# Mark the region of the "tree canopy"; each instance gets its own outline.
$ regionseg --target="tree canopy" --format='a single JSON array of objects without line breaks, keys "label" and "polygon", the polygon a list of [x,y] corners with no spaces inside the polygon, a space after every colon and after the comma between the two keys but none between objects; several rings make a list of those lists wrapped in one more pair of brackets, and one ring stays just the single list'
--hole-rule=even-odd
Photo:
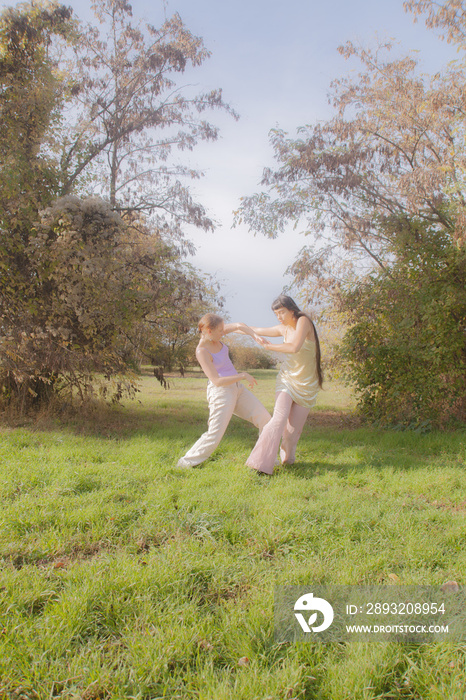
[{"label": "tree canopy", "polygon": [[[464,278],[464,254],[466,243],[465,63],[463,58],[432,77],[421,73],[413,56],[394,57],[390,44],[370,50],[348,43],[339,50],[348,59],[358,59],[362,67],[360,74],[333,81],[329,98],[335,113],[329,120],[299,128],[295,138],[278,129],[271,131],[271,141],[278,167],[264,170],[261,192],[244,198],[236,219],[246,221],[252,230],[274,237],[285,231],[288,225],[300,226],[312,241],[304,246],[292,270],[308,301],[316,301],[338,308],[350,327],[350,353],[345,355],[362,396],[372,398],[364,404],[368,416],[407,423],[425,418],[445,422],[449,416],[466,417],[464,370],[466,363]],[[397,354],[414,327],[431,324],[434,317],[437,330],[417,338],[417,364],[430,362],[431,374],[446,388],[447,406],[440,419],[430,401],[416,408],[406,394],[417,395],[412,379],[416,372],[411,361],[398,361],[396,381],[387,361],[398,342]],[[417,14],[428,11],[428,25],[443,29],[447,38],[463,49],[466,17],[458,0],[447,0],[444,4],[414,0],[404,5]],[[432,300],[428,287],[440,296],[449,295],[444,314],[430,315]],[[387,323],[394,325],[404,315],[413,320],[399,327],[388,342]],[[381,398],[390,384],[397,386],[388,402]],[[396,411],[404,390],[406,411]],[[456,328],[453,342],[448,341],[448,328]]]},{"label": "tree canopy", "polygon": [[3,400],[23,407],[46,400],[60,392],[84,399],[94,387],[96,377],[114,381],[113,397],[120,397],[124,380],[131,389],[131,370],[137,361],[154,355],[152,347],[169,342],[168,319],[176,317],[184,329],[192,323],[192,308],[204,301],[209,310],[217,303],[216,286],[184,262],[178,239],[183,239],[185,223],[209,229],[213,227],[202,206],[193,202],[188,188],[179,181],[185,169],[165,166],[172,145],[193,148],[198,139],[216,138],[216,129],[196,116],[213,107],[225,108],[219,90],[203,96],[185,96],[182,87],[176,86],[172,76],[183,71],[186,64],[200,65],[207,55],[201,40],[192,36],[177,16],[164,22],[161,29],[133,27],[131,5],[117,0],[99,0],[94,7],[99,19],[112,26],[111,40],[103,41],[97,28],[84,28],[65,6],[27,4],[5,10],[0,17],[0,381]]},{"label": "tree canopy", "polygon": [[93,6],[97,23],[81,30],[75,49],[73,94],[76,119],[73,125],[68,124],[61,136],[62,194],[66,194],[85,178],[87,188],[109,199],[111,205],[123,215],[136,212],[148,215],[159,230],[183,240],[183,227],[187,223],[209,230],[213,230],[213,224],[202,205],[193,200],[188,187],[183,181],[200,177],[201,173],[180,163],[174,156],[174,151],[192,150],[199,141],[216,141],[219,129],[205,119],[205,113],[214,109],[226,110],[236,117],[234,111],[223,101],[221,88],[196,95],[192,88],[179,83],[187,67],[198,67],[210,56],[201,39],[191,34],[177,13],[159,26],[134,21],[131,6],[124,0],[95,0]]}]

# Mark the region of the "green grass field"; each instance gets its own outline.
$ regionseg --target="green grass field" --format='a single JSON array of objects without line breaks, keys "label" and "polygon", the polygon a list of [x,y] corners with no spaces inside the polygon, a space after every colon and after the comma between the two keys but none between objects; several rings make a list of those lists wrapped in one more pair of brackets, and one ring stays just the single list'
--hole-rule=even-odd
[{"label": "green grass field", "polygon": [[[465,431],[421,434],[383,431],[362,427],[352,413],[353,401],[349,391],[333,385],[323,392],[300,441],[296,465],[279,468],[272,477],[256,474],[243,465],[257,435],[254,427],[234,418],[217,452],[199,469],[175,470],[177,460],[206,428],[205,378],[196,372],[164,391],[150,375],[144,376],[137,401],[77,414],[65,424],[49,419],[1,429],[0,628],[0,699],[142,699],[170,698],[210,700],[367,700],[405,698],[421,700],[463,700],[466,696],[465,644],[440,641],[419,645],[368,642],[276,644],[273,635],[273,602],[275,585],[349,584],[440,585],[451,579],[465,585],[466,531]],[[254,371],[260,383],[256,394],[272,409],[275,371]]]}]

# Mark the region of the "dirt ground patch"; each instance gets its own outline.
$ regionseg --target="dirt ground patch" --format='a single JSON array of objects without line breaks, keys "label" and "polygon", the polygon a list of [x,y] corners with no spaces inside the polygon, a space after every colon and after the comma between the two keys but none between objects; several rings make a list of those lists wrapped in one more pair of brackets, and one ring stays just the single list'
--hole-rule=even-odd
[{"label": "dirt ground patch", "polygon": [[321,410],[319,411],[312,412],[308,420],[311,425],[322,428],[349,429],[356,429],[362,426],[362,420],[356,413],[331,410]]}]

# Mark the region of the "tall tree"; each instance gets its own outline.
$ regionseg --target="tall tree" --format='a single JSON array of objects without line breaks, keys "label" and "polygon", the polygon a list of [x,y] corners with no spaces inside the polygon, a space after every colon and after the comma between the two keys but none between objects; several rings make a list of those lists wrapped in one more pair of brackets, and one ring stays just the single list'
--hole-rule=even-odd
[{"label": "tall tree", "polygon": [[192,149],[199,140],[216,140],[218,129],[203,118],[205,111],[217,108],[232,112],[223,101],[221,90],[195,95],[191,87],[179,85],[179,79],[187,68],[200,66],[209,55],[201,39],[192,35],[177,14],[157,28],[147,23],[135,23],[132,18],[132,7],[124,0],[96,0],[93,7],[99,26],[89,27],[82,34],[77,47],[78,78],[75,87],[80,111],[75,127],[65,138],[62,159],[63,178],[62,193],[70,192],[83,176],[94,176],[90,186],[109,200],[112,206],[124,215],[132,211],[149,215],[160,231],[183,238],[182,228],[187,223],[210,230],[214,226],[202,206],[194,201],[182,179],[199,177],[200,172],[176,163],[172,149]]},{"label": "tall tree", "polygon": [[[205,291],[205,286],[195,271],[184,264],[176,247],[162,236],[168,226],[148,226],[141,212],[133,211],[123,219],[110,202],[98,197],[81,197],[76,194],[59,196],[63,189],[63,161],[57,155],[57,146],[67,129],[66,99],[81,92],[80,86],[67,79],[62,57],[67,54],[58,44],[61,40],[67,50],[78,35],[69,9],[53,4],[38,7],[32,4],[5,11],[0,18],[0,156],[0,391],[2,398],[22,407],[47,400],[59,391],[85,396],[93,387],[96,372],[108,379],[117,379],[115,397],[121,396],[121,384],[117,378],[127,372],[133,357],[142,346],[139,330],[143,321],[156,315],[169,318],[176,303],[181,321],[183,317],[178,299],[181,288],[194,299]],[[86,162],[86,153],[96,151],[88,130],[86,139],[75,143],[74,164]]]},{"label": "tall tree", "polygon": [[246,220],[252,229],[270,236],[278,235],[290,222],[316,237],[317,242],[305,247],[293,268],[299,282],[308,282],[310,296],[318,295],[324,290],[333,293],[344,276],[375,264],[383,270],[393,254],[386,233],[379,226],[386,218],[415,216],[448,232],[453,241],[463,242],[466,234],[464,174],[466,165],[463,133],[464,115],[464,77],[460,68],[452,67],[440,75],[431,78],[418,74],[415,60],[410,57],[392,60],[384,58],[383,50],[369,51],[348,44],[340,50],[347,56],[360,58],[365,70],[356,77],[334,81],[332,98],[336,116],[325,122],[300,128],[297,140],[278,130],[273,131],[271,139],[279,169],[265,169],[262,182],[265,191],[244,199],[237,217]]},{"label": "tall tree", "polygon": [[[62,84],[57,73],[53,50],[57,42],[70,40],[73,30],[70,10],[60,5],[31,6],[5,9],[0,18],[0,159],[0,350],[3,378],[7,385],[15,384],[15,374],[21,353],[20,346],[30,329],[30,319],[39,310],[39,286],[35,261],[28,252],[34,236],[34,223],[38,217],[38,210],[52,201],[58,189],[59,178],[57,163],[48,147],[48,136],[52,127],[57,121],[62,90]],[[29,377],[36,373],[32,365],[28,370]]]},{"label": "tall tree", "polygon": [[[348,44],[339,50],[348,58],[358,58],[364,67],[360,75],[335,81],[332,86],[333,117],[325,122],[300,128],[296,139],[277,129],[271,135],[278,167],[263,171],[263,192],[244,198],[236,219],[245,219],[252,229],[276,237],[288,224],[301,225],[313,241],[304,247],[292,269],[309,300],[325,300],[339,309],[349,329],[343,342],[352,380],[356,382],[365,414],[384,422],[420,426],[425,420],[444,425],[450,418],[466,419],[466,335],[465,259],[466,239],[466,150],[464,141],[466,108],[464,63],[456,62],[434,77],[420,74],[412,56],[392,59],[389,45],[372,51]],[[428,23],[446,30],[448,38],[463,48],[466,19],[461,2],[450,0],[441,5],[427,0],[406,3],[415,12],[429,10]]]},{"label": "tall tree", "polygon": [[[15,277],[21,278],[22,266],[27,263],[21,256],[21,245],[27,244],[30,233],[30,219],[39,207],[47,205],[58,191],[58,165],[47,146],[51,127],[57,123],[62,87],[53,58],[53,48],[57,41],[69,39],[73,31],[70,9],[59,5],[39,6],[31,5],[28,9],[7,8],[0,17],[0,221],[3,251],[7,255],[3,259],[2,274],[10,276],[13,285]],[[15,259],[14,250],[19,254]]]}]

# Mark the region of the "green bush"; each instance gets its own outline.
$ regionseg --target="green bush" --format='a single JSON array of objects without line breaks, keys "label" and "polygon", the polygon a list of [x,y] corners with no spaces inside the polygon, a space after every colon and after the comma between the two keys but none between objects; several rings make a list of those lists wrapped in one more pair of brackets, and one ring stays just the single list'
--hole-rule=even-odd
[{"label": "green bush", "polygon": [[342,305],[349,327],[342,342],[341,355],[346,364],[349,377],[356,384],[361,412],[371,420],[386,425],[424,429],[431,425],[444,426],[466,419],[466,251],[452,242],[447,235],[412,221],[405,222],[392,231],[394,260],[387,270],[372,274],[343,294]]},{"label": "green bush", "polygon": [[276,366],[276,362],[273,356],[259,347],[250,346],[240,343],[229,343],[229,349],[230,357],[237,368],[242,370],[255,369],[271,369]]}]

